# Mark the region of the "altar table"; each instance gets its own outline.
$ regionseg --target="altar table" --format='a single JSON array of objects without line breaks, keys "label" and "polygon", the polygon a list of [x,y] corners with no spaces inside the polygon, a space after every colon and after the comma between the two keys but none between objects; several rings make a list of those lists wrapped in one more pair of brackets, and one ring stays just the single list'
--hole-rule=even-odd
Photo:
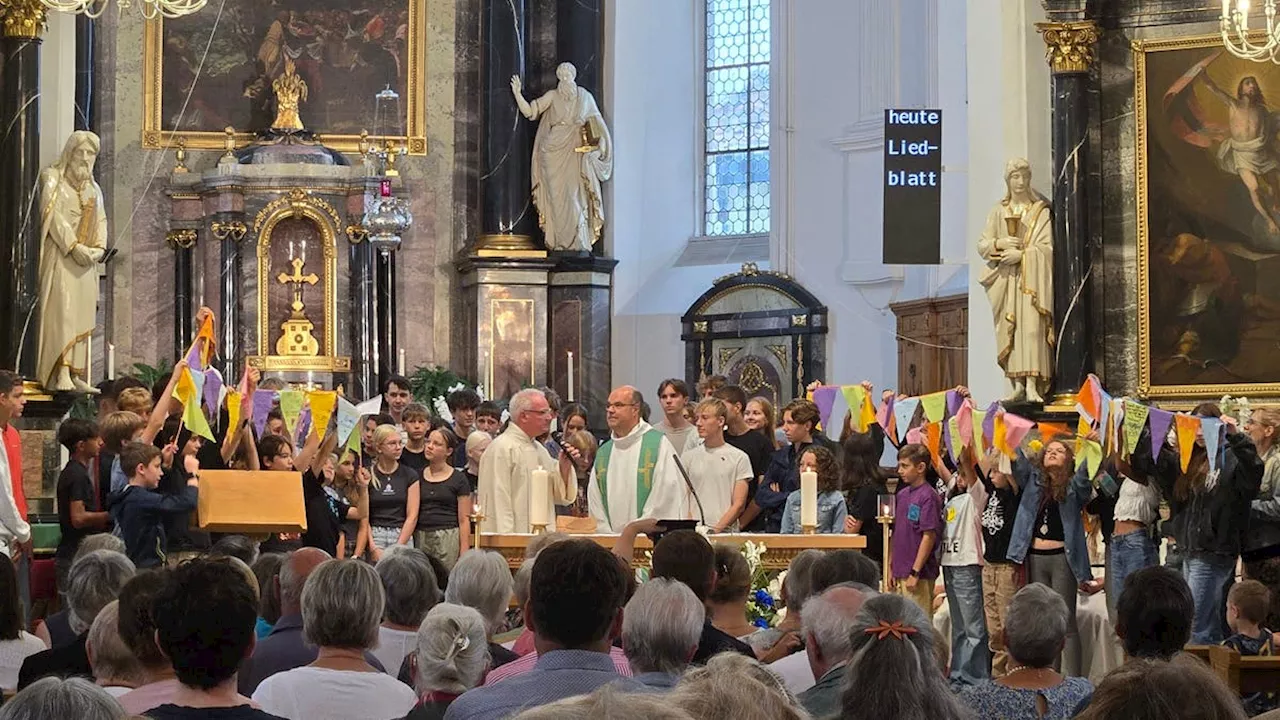
[{"label": "altar table", "polygon": [[[854,534],[818,534],[724,533],[707,535],[708,540],[712,543],[726,543],[740,546],[749,541],[765,547],[762,557],[762,565],[768,570],[782,570],[787,568],[794,557],[805,549],[831,550],[840,549],[864,549],[867,543],[865,536]],[[475,536],[476,548],[498,551],[513,569],[518,569],[524,560],[525,548],[529,541],[536,536],[531,534],[484,534]],[[649,567],[653,543],[648,537],[641,535],[635,539],[633,565],[640,567]],[[584,534],[571,536],[578,539],[589,539],[611,550],[619,536],[614,534]]]}]

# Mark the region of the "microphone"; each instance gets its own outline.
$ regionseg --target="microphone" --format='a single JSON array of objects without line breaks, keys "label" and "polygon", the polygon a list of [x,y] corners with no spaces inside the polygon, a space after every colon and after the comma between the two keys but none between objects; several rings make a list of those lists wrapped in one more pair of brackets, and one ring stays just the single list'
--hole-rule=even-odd
[{"label": "microphone", "polygon": [[693,496],[698,507],[702,525],[706,526],[705,517],[705,512],[699,497],[691,481],[686,469],[680,459],[678,455],[673,453],[673,459],[688,489]]}]

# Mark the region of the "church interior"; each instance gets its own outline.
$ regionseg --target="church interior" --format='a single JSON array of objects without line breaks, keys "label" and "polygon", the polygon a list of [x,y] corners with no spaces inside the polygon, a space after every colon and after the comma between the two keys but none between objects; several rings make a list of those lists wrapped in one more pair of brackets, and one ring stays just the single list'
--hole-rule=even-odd
[{"label": "church interior", "polygon": [[[585,428],[602,443],[609,439],[617,387],[637,388],[656,426],[666,379],[682,379],[691,393],[716,378],[778,409],[811,398],[831,439],[878,424],[888,436],[880,465],[893,469],[901,442],[925,444],[935,457],[994,447],[1012,458],[1022,439],[1078,433],[1073,455],[1091,468],[1150,424],[1152,434],[1199,432],[1180,418],[1206,400],[1245,412],[1280,399],[1280,290],[1265,279],[1280,271],[1280,148],[1270,96],[1280,96],[1280,32],[1268,34],[1275,2],[1181,0],[0,0],[0,367],[21,375],[28,405],[19,419],[22,479],[33,522],[55,523],[58,473],[68,458],[56,435],[65,417],[89,416],[117,378],[135,376],[149,388],[185,359],[217,371],[219,392],[200,380],[189,400],[221,437],[231,408],[219,406],[249,376],[307,398],[307,424],[388,400],[388,382],[403,375],[433,415],[459,386],[503,408],[521,389],[538,388],[585,409]],[[491,540],[518,568],[527,539],[518,529]],[[801,539],[777,545],[771,568],[804,547],[867,547]]]}]

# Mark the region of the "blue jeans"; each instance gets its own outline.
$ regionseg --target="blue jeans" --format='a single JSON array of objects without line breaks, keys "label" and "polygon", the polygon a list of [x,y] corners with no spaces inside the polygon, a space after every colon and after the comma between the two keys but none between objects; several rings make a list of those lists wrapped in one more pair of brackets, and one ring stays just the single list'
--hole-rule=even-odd
[{"label": "blue jeans", "polygon": [[1110,585],[1108,589],[1108,604],[1112,610],[1123,591],[1126,578],[1135,572],[1158,564],[1158,548],[1147,531],[1142,530],[1112,537],[1108,548],[1110,555],[1110,563],[1107,576]]},{"label": "blue jeans", "polygon": [[951,620],[951,647],[950,680],[953,685],[971,686],[990,678],[990,656],[983,601],[982,567],[978,565],[942,567],[942,570]]},{"label": "blue jeans", "polygon": [[1194,603],[1194,616],[1191,643],[1198,645],[1217,645],[1224,639],[1223,612],[1227,583],[1233,578],[1235,567],[1235,557],[1210,553],[1194,552],[1187,555],[1184,567],[1184,574],[1189,585]]}]

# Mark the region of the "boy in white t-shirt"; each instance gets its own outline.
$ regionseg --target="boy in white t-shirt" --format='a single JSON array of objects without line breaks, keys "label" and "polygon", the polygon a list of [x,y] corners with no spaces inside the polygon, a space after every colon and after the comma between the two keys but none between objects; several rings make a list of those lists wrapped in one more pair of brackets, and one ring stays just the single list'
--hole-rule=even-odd
[{"label": "boy in white t-shirt", "polygon": [[[746,453],[726,443],[725,438],[728,410],[723,401],[713,398],[698,403],[696,415],[697,432],[703,443],[688,449],[680,456],[701,503],[704,516],[703,521],[715,532],[737,531],[737,520],[747,505],[749,482],[753,476],[750,460]],[[691,497],[690,508],[698,507]]]},{"label": "boy in white t-shirt", "polygon": [[990,677],[990,658],[986,626],[982,580],[983,542],[981,517],[986,506],[987,490],[979,474],[985,471],[974,459],[974,451],[970,446],[961,452],[946,499],[940,561],[952,622],[950,680],[953,688],[976,685]]}]

